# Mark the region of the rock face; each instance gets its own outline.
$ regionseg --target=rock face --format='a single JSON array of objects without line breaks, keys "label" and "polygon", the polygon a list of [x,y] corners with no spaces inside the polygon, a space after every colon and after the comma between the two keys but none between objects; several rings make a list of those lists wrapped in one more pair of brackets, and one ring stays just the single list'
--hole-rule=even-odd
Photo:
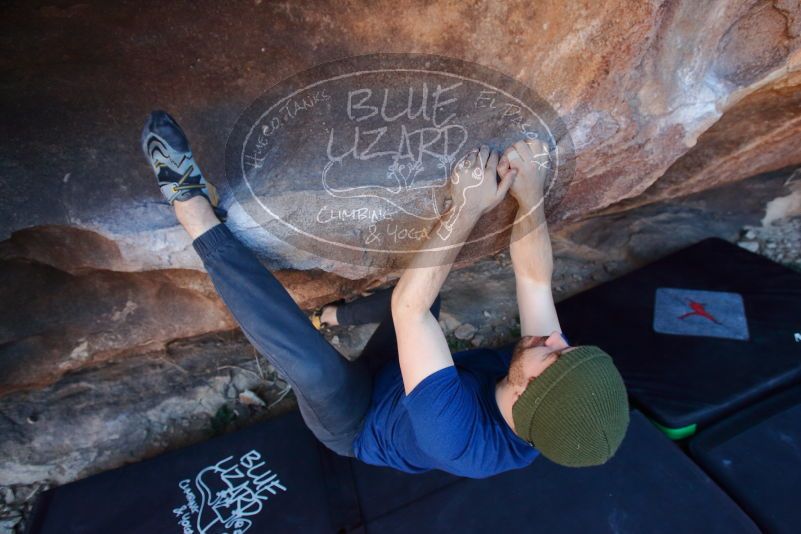
[{"label": "rock face", "polygon": [[[560,206],[548,214],[553,228],[740,180],[750,175],[801,164],[801,7],[797,0],[615,0],[603,3],[535,3],[520,1],[469,4],[401,2],[359,4],[322,1],[300,5],[256,1],[234,6],[87,2],[43,6],[20,2],[4,7],[1,63],[7,79],[1,88],[4,142],[0,148],[0,251],[3,307],[0,334],[0,393],[44,385],[83,366],[122,357],[129,350],[155,349],[173,339],[234,326],[214,293],[188,240],[160,198],[138,147],[139,128],[151,108],[173,111],[191,137],[197,157],[207,176],[223,181],[225,143],[240,113],[274,83],[328,60],[376,52],[422,52],[456,57],[492,67],[536,91],[560,114],[572,136],[575,155],[572,180],[559,183]],[[232,225],[278,275],[303,307],[312,307],[385,280],[388,273],[329,262],[276,243],[253,242],[234,202]]]},{"label": "rock face", "polygon": [[[210,335],[192,343],[176,342],[166,351],[130,355],[124,360],[75,372],[52,386],[25,393],[12,393],[3,397],[0,404],[4,417],[2,424],[3,438],[0,442],[0,471],[3,485],[29,484],[34,481],[47,480],[62,483],[161,452],[168,444],[173,447],[188,444],[220,432],[236,419],[248,418],[252,421],[264,416],[266,406],[282,411],[295,404],[291,396],[279,405],[290,389],[267,363],[257,363],[252,349],[241,335]],[[234,399],[247,390],[265,405],[250,407]],[[233,407],[230,412],[220,410],[222,406]]]}]

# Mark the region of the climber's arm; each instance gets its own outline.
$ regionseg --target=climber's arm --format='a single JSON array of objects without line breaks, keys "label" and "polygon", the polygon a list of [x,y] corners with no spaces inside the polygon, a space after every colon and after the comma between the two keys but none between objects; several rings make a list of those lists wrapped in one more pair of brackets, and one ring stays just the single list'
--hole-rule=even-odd
[{"label": "climber's arm", "polygon": [[522,335],[546,336],[555,331],[561,331],[554,303],[551,284],[553,268],[552,250],[544,210],[544,195],[545,167],[537,164],[547,159],[547,146],[538,142],[525,143],[521,141],[506,150],[499,164],[499,172],[502,176],[514,169],[518,174],[511,191],[518,203],[518,216],[521,220],[514,225],[511,238],[510,251],[516,282],[516,289]]},{"label": "climber's arm", "polygon": [[509,188],[512,179],[507,179],[498,184],[496,180],[496,170],[498,155],[489,151],[488,147],[482,147],[480,151],[472,152],[459,164],[451,177],[452,207],[435,228],[424,245],[407,266],[393,292],[392,299],[392,314],[397,336],[400,367],[406,394],[410,393],[423,379],[435,372],[454,364],[444,335],[438,323],[429,310],[442,286],[462,245],[467,239],[479,218],[502,200]]},{"label": "climber's arm", "polygon": [[[477,219],[472,217],[469,221],[465,215],[463,223],[454,228],[447,239],[443,239],[438,231],[434,231],[427,242],[425,248],[416,254],[411,264],[403,273],[393,292],[392,299],[392,313],[397,339],[399,360],[405,391],[407,395],[425,378],[436,371],[454,365],[447,341],[436,319],[429,310],[441,288],[461,247],[454,247],[442,251],[428,252],[432,249],[464,242],[469,235]],[[441,222],[435,230],[443,227]]]}]

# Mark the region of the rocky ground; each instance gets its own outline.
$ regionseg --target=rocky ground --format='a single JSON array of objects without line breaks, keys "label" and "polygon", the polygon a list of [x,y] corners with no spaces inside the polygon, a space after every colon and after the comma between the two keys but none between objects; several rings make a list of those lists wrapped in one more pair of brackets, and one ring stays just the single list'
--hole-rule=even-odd
[{"label": "rocky ground", "polygon": [[765,227],[760,226],[744,228],[738,241],[738,245],[750,251],[758,253],[772,260],[797,270],[801,271],[801,217],[797,217]]},{"label": "rocky ground", "polygon": [[[35,391],[11,393],[0,400],[0,534],[24,532],[25,521],[38,494],[51,486],[61,484],[191,444],[295,409],[294,395],[271,366],[261,359],[238,331],[174,341],[164,350],[140,353],[68,374],[51,386]],[[744,196],[741,189],[722,189],[676,201],[592,219],[556,232],[552,237],[555,259],[554,289],[557,301],[620,275],[665,254],[709,236],[719,236],[801,272],[801,217],[786,213],[763,225],[765,205],[783,191],[787,175],[759,180]],[[492,346],[514,341],[520,333],[508,250],[452,273],[442,290],[441,324],[454,351],[477,346]],[[324,329],[324,336],[348,358],[356,358],[376,325]]]}]

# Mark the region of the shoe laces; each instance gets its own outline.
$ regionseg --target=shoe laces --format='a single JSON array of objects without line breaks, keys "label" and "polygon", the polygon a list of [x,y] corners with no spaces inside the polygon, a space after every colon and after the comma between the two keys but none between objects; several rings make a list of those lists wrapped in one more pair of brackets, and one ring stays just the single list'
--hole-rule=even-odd
[{"label": "shoe laces", "polygon": [[205,187],[205,184],[184,184],[194,169],[194,165],[190,165],[186,171],[181,178],[173,188],[175,192],[187,190],[192,189],[201,189]]}]

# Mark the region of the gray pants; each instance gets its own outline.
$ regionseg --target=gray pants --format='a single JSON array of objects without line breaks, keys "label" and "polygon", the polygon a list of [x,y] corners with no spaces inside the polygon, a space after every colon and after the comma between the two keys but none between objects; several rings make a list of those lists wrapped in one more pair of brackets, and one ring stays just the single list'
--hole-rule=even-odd
[{"label": "gray pants", "polygon": [[[193,243],[217,291],[246,336],[261,355],[269,361],[293,389],[303,419],[315,436],[332,451],[345,456],[354,456],[352,445],[360,430],[371,403],[373,376],[385,363],[397,359],[397,343],[390,308],[391,288],[337,308],[337,318],[340,324],[362,324],[376,321],[379,326],[356,361],[350,363],[316,331],[305,314],[278,281],[257,259],[252,252],[241,244],[221,223],[196,239]],[[432,313],[438,317],[440,301],[438,296],[432,307]]]}]

